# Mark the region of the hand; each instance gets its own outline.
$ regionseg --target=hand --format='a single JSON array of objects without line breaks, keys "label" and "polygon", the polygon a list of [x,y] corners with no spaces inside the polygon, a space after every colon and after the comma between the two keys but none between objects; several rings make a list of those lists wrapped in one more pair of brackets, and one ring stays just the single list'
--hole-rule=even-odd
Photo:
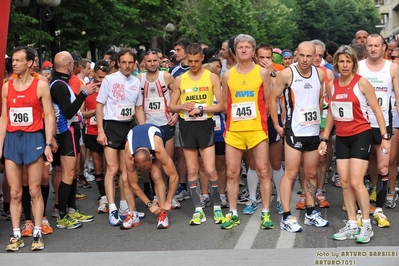
[{"label": "hand", "polygon": [[105,146],[107,146],[108,145],[107,138],[104,132],[99,132],[97,137],[97,141],[100,145]]},{"label": "hand", "polygon": [[51,148],[48,146],[46,146],[44,154],[45,154],[47,160],[46,164],[47,163],[49,164],[53,162],[53,154],[50,148],[49,150],[47,147]]},{"label": "hand", "polygon": [[266,58],[265,58],[261,60],[260,59],[259,65],[260,63],[260,66],[267,69],[270,74],[274,69],[273,68],[273,64],[271,60]]},{"label": "hand", "polygon": [[194,109],[195,107],[195,103],[191,102],[186,102],[182,105],[182,109],[185,111],[190,111]]},{"label": "hand", "polygon": [[161,209],[158,205],[157,203],[153,203],[151,207],[149,209],[151,213],[155,214],[159,214],[161,210]]},{"label": "hand", "polygon": [[56,153],[58,149],[58,144],[55,138],[53,137],[51,140],[52,147],[51,150],[53,153]]},{"label": "hand", "polygon": [[169,212],[170,211],[172,206],[171,202],[167,201],[166,201],[161,208],[161,210],[165,212]]},{"label": "hand", "polygon": [[100,83],[92,83],[85,85],[84,88],[88,94],[89,95],[90,95],[95,92],[99,84],[102,84]]},{"label": "hand", "polygon": [[390,152],[391,144],[390,140],[382,139],[381,148],[383,154],[389,154]]},{"label": "hand", "polygon": [[325,141],[321,141],[319,145],[318,150],[319,155],[325,155],[327,152],[327,143]]},{"label": "hand", "polygon": [[200,112],[199,108],[195,108],[193,109],[187,113],[191,116],[195,116],[199,114],[200,114]]},{"label": "hand", "polygon": [[283,138],[285,136],[285,132],[283,127],[279,126],[280,127],[276,128],[277,133]]},{"label": "hand", "polygon": [[178,116],[180,115],[177,114],[175,114],[169,118],[167,124],[167,125],[171,126],[175,126],[178,120]]}]

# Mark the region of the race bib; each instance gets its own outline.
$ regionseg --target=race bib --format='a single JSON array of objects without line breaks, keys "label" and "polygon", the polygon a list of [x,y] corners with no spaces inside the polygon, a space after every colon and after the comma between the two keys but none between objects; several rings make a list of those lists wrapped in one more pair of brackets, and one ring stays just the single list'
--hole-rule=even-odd
[{"label": "race bib", "polygon": [[334,118],[334,120],[339,121],[345,122],[354,121],[353,112],[352,102],[332,102],[331,107],[332,114]]},{"label": "race bib", "polygon": [[320,124],[320,111],[319,107],[307,107],[305,108],[301,108],[300,111],[300,124],[303,125],[307,125]]},{"label": "race bib", "polygon": [[397,107],[396,99],[395,95],[392,95],[391,98],[391,112],[397,112],[397,110],[396,105]]},{"label": "race bib", "polygon": [[387,97],[387,92],[385,91],[375,91],[375,92],[377,99],[379,105],[381,109],[381,111],[383,111],[387,110],[387,104],[388,106]]},{"label": "race bib", "polygon": [[116,110],[116,118],[119,120],[131,120],[133,116],[133,111],[134,105],[132,104],[119,104],[121,105],[117,105]]},{"label": "race bib", "polygon": [[10,108],[9,114],[10,120],[10,124],[13,126],[29,126],[33,124],[33,114],[32,107],[27,107],[23,108]]},{"label": "race bib", "polygon": [[164,98],[146,98],[144,102],[144,111],[147,113],[164,113],[165,111],[165,107]]},{"label": "race bib", "polygon": [[236,103],[232,104],[232,120],[235,121],[239,121],[256,119],[257,115],[255,106],[255,102],[244,102],[240,103]]},{"label": "race bib", "polygon": [[214,131],[218,131],[221,130],[221,119],[220,115],[214,115],[213,118],[215,127],[214,125]]},{"label": "race bib", "polygon": [[89,125],[97,125],[96,116],[91,116],[93,117],[90,117],[88,121],[89,121]]},{"label": "race bib", "polygon": [[[206,118],[208,118],[206,113],[204,113],[202,117],[198,116],[190,116],[188,111],[185,111],[184,114],[184,120],[187,121],[203,121],[208,119]],[[208,105],[202,104],[197,104],[196,102],[195,107],[196,108],[201,105],[201,106],[205,107]]]}]

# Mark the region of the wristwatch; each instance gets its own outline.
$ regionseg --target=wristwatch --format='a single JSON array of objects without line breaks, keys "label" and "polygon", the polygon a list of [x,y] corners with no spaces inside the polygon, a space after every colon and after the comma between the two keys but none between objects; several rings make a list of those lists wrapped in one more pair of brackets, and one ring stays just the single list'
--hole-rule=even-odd
[{"label": "wristwatch", "polygon": [[151,207],[153,203],[151,201],[147,203],[146,205],[149,209]]},{"label": "wristwatch", "polygon": [[45,146],[49,146],[51,148],[54,146],[50,143],[46,143]]},{"label": "wristwatch", "polygon": [[274,70],[270,73],[270,77],[276,77],[277,76],[277,72],[278,71]]},{"label": "wristwatch", "polygon": [[203,107],[204,106],[199,105],[201,106],[198,106],[199,111],[200,109],[199,117],[202,117],[204,112]]},{"label": "wristwatch", "polygon": [[320,140],[322,142],[328,142],[329,139],[327,138],[321,137]]},{"label": "wristwatch", "polygon": [[386,133],[381,135],[382,137],[382,139],[386,140],[390,140],[391,138],[391,134],[390,133]]}]

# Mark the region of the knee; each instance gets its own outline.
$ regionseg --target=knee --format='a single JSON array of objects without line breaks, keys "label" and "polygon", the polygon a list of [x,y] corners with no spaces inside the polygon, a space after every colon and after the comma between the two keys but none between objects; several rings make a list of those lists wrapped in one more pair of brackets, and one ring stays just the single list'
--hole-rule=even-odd
[{"label": "knee", "polygon": [[226,172],[227,180],[230,181],[234,181],[238,179],[239,173],[238,171],[230,170],[232,169],[227,169]]},{"label": "knee", "polygon": [[267,167],[263,167],[259,169],[258,170],[257,172],[259,179],[270,179],[271,177],[269,167],[265,166]]},{"label": "knee", "polygon": [[17,201],[21,200],[22,194],[22,188],[21,190],[19,189],[11,189],[10,187],[10,199],[13,200],[19,200]]},{"label": "knee", "polygon": [[190,177],[196,177],[198,173],[198,168],[187,168],[187,175]]},{"label": "knee", "polygon": [[307,171],[305,172],[305,176],[310,179],[315,179],[317,175],[317,169],[309,171]]},{"label": "knee", "polygon": [[117,175],[119,171],[119,167],[116,165],[117,166],[111,165],[109,166],[107,166],[107,171],[106,169],[107,173],[106,171],[107,175],[113,176],[112,177],[112,178],[116,175]]},{"label": "knee", "polygon": [[290,170],[286,169],[285,172],[284,177],[290,179],[288,180],[292,180],[292,181],[296,179],[298,174],[298,171],[296,170]]},{"label": "knee", "polygon": [[35,187],[31,186],[29,188],[30,195],[32,199],[33,200],[39,197],[41,197],[41,190],[40,186]]}]

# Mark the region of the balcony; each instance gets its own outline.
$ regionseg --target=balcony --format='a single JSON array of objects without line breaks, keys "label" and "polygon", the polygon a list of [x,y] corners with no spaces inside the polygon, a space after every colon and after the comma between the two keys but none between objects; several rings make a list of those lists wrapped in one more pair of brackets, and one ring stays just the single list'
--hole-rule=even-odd
[{"label": "balcony", "polygon": [[393,0],[391,3],[391,9],[398,11],[399,9],[399,0]]},{"label": "balcony", "polygon": [[379,14],[382,15],[389,14],[390,9],[388,5],[382,5],[380,6],[379,7]]}]

